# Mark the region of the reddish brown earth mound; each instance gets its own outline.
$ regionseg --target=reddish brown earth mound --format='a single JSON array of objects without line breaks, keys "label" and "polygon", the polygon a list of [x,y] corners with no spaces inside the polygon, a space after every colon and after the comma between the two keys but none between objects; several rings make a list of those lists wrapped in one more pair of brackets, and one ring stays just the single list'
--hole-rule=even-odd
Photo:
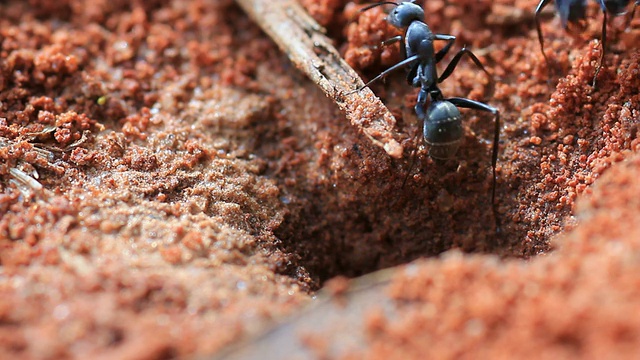
[{"label": "reddish brown earth mound", "polygon": [[[637,129],[640,112],[640,21],[636,18],[627,29],[623,17],[611,21],[608,53],[595,90],[589,86],[601,51],[598,41],[601,17],[596,6],[589,7],[587,27],[573,38],[560,29],[558,20],[545,15],[543,28],[552,67],[545,66],[531,19],[537,0],[428,1],[425,7],[433,31],[457,35],[456,48],[469,45],[495,77],[491,80],[466,60],[441,87],[446,96],[467,97],[489,103],[501,110],[503,123],[498,172],[499,233],[495,232],[490,202],[492,117],[465,110],[465,139],[456,160],[436,162],[408,139],[404,159],[393,159],[350,126],[334,104],[296,69],[232,1],[53,1],[1,1],[0,7],[0,358],[166,358],[213,353],[252,334],[314,299],[313,291],[335,275],[355,276],[455,249],[459,250],[398,269],[388,289],[371,295],[374,306],[380,301],[397,307],[392,317],[376,308],[359,316],[362,346],[328,354],[335,356],[462,356],[478,351],[488,357],[539,354],[551,356],[622,355],[637,344],[637,270],[635,225],[637,189],[633,181],[639,171]],[[393,34],[380,7],[360,15],[350,1],[302,1],[327,30],[352,66],[370,78],[401,58],[398,48],[378,50],[371,46]],[[420,131],[412,110],[416,95],[401,72],[372,87],[396,115],[399,129],[414,137]],[[320,354],[331,346],[321,327],[304,338],[304,346]],[[551,252],[552,237],[559,234],[560,248]]]}]

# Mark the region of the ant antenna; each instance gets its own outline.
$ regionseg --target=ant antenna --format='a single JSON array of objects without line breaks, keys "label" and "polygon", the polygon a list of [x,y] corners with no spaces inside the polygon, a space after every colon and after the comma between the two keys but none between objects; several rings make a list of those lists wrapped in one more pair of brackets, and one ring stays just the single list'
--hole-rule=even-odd
[{"label": "ant antenna", "polygon": [[392,5],[399,6],[399,4],[395,2],[389,1],[382,1],[384,2],[380,2],[369,5],[360,10],[360,12],[364,12],[373,8],[384,5]]}]

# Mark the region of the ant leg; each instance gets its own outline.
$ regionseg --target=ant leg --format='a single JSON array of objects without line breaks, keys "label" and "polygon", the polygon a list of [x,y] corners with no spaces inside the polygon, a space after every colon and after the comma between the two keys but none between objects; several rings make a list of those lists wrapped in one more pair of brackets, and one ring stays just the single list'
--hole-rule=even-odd
[{"label": "ant leg", "polygon": [[460,108],[465,108],[483,111],[492,113],[495,117],[494,137],[493,141],[492,158],[493,181],[492,186],[492,195],[491,200],[493,208],[494,216],[496,220],[496,227],[499,228],[498,223],[497,209],[495,203],[496,181],[497,179],[496,168],[499,146],[500,122],[500,115],[498,109],[486,104],[469,99],[455,97],[446,99],[445,100]]},{"label": "ant leg", "polygon": [[419,63],[415,63],[410,69],[408,73],[407,74],[406,79],[408,84],[415,87],[416,80],[414,79],[417,79],[417,75],[421,68],[422,68],[420,64]]},{"label": "ant leg", "polygon": [[603,65],[604,61],[606,48],[607,22],[607,14],[606,7],[604,7],[604,0],[599,0],[599,2],[603,8],[603,16],[602,33],[602,37],[601,41],[602,49],[599,63],[596,68],[594,76],[592,83],[592,87],[595,88],[596,84],[597,77]]},{"label": "ant leg", "polygon": [[422,122],[424,121],[426,117],[425,104],[427,100],[428,95],[427,91],[423,86],[419,91],[417,99],[415,107],[414,105],[414,110],[419,120]]},{"label": "ant leg", "polygon": [[380,45],[369,45],[368,48],[373,49],[380,49],[393,44],[397,42],[402,41],[403,37],[400,35],[390,38],[385,40],[380,43]]},{"label": "ant leg", "polygon": [[408,179],[411,175],[412,170],[415,164],[417,156],[418,156],[418,149],[419,145],[418,145],[420,137],[420,133],[418,132],[414,137],[412,141],[413,141],[413,149],[410,155],[411,159],[411,162],[409,168],[405,177],[402,184],[401,189],[405,189],[404,188]]},{"label": "ant leg", "polygon": [[401,53],[405,54],[406,52],[405,45],[403,41],[403,35],[399,35],[383,41],[382,41],[379,47],[380,49],[393,44],[397,42],[400,42],[400,49]]},{"label": "ant leg", "polygon": [[466,48],[462,48],[455,56],[442,74],[440,78],[438,78],[438,83],[440,83],[450,76],[459,62],[463,55],[467,54],[476,65],[490,77],[491,76],[487,70],[484,67],[480,61],[471,51]]},{"label": "ant leg", "polygon": [[384,47],[395,43],[401,41],[402,41],[403,37],[400,35],[393,37],[386,40],[382,41],[380,47]]},{"label": "ant leg", "polygon": [[372,83],[382,78],[387,75],[391,72],[401,67],[405,66],[410,65],[418,60],[418,56],[414,55],[392,66],[375,77],[369,81],[361,87],[347,94],[351,94],[360,91],[371,84]]},{"label": "ant leg", "polygon": [[[422,125],[426,117],[425,104],[427,100],[428,94],[427,90],[423,86],[419,91],[416,103],[414,109],[419,120]],[[414,137],[414,149],[411,154],[411,158],[412,160],[409,169],[405,178],[403,181],[402,187],[403,189],[410,175],[416,160],[417,144],[419,140],[419,136]]]},{"label": "ant leg", "polygon": [[434,40],[444,40],[448,42],[441,50],[437,52],[435,56],[436,62],[437,63],[441,61],[448,52],[454,43],[456,39],[456,37],[452,35],[439,34],[435,34],[434,38],[436,39]]},{"label": "ant leg", "polygon": [[544,39],[542,33],[539,17],[539,16],[541,12],[544,8],[550,1],[551,0],[540,0],[536,8],[534,17],[540,46],[541,51],[545,60],[546,64],[549,65],[549,60],[546,55],[544,49]]},{"label": "ant leg", "polygon": [[[434,39],[437,40],[443,40],[449,42],[441,50],[436,53],[435,58],[436,63],[440,62],[448,52],[454,43],[456,38],[455,36],[451,35],[439,34],[435,34]],[[419,79],[417,76],[418,72],[420,72],[420,68],[418,64],[411,68],[411,69],[407,75],[407,83],[415,87],[419,86]]]}]

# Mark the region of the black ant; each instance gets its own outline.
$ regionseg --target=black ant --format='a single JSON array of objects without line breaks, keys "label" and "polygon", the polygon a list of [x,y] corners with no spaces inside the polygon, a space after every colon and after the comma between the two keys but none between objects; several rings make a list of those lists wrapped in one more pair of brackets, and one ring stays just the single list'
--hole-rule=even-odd
[{"label": "black ant", "polygon": [[[406,29],[404,35],[395,37],[385,41],[384,45],[404,39],[406,58],[378,75],[356,91],[360,90],[393,71],[401,67],[410,66],[407,80],[410,85],[420,88],[416,104],[414,108],[417,116],[423,123],[423,136],[426,143],[430,145],[429,156],[436,159],[448,159],[454,156],[458,149],[463,135],[462,122],[462,116],[458,108],[466,108],[490,112],[495,116],[495,124],[492,159],[493,178],[492,189],[492,203],[495,215],[496,166],[497,160],[499,141],[500,118],[498,109],[477,101],[460,97],[444,98],[438,85],[450,76],[463,55],[468,55],[475,64],[488,75],[489,74],[475,55],[468,48],[463,48],[456,54],[439,78],[437,73],[436,64],[441,61],[448,52],[456,39],[454,35],[434,34],[424,21],[424,10],[412,1],[398,3],[385,1],[363,8],[362,11],[386,4],[396,5],[393,11],[389,13],[386,19],[390,24],[400,29]],[[446,45],[436,53],[434,47],[434,40],[448,41]],[[429,106],[425,112],[425,105],[429,96],[431,100]]]},{"label": "black ant", "polygon": [[[596,68],[592,84],[594,88],[596,84],[596,80],[604,61],[606,45],[606,30],[607,18],[609,13],[614,16],[623,15],[626,9],[632,0],[593,0],[598,3],[603,13],[602,34],[602,50],[599,63]],[[573,24],[585,18],[585,12],[587,4],[587,0],[555,0],[555,4],[556,10],[560,16],[564,28],[566,28],[568,23]],[[539,19],[539,15],[543,9],[552,0],[540,0],[535,11],[535,20],[541,51],[548,66],[549,60],[544,51],[544,43]],[[640,0],[636,0],[630,18],[634,15],[636,6],[640,5]]]}]

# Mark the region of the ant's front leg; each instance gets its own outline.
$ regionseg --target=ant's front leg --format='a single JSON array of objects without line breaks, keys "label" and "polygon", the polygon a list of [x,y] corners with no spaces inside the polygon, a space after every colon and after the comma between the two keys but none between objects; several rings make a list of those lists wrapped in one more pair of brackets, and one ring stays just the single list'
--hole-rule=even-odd
[{"label": "ant's front leg", "polygon": [[378,50],[390,45],[392,45],[398,42],[401,42],[403,39],[402,35],[398,35],[380,42],[380,45],[367,45],[367,48],[372,49]]},{"label": "ant's front leg", "polygon": [[391,72],[397,69],[402,67],[411,65],[418,60],[418,56],[414,55],[392,66],[375,77],[369,81],[361,87],[347,94],[351,94],[360,91],[374,82],[382,78],[387,75]]},{"label": "ant's front leg", "polygon": [[476,65],[490,77],[492,76],[489,73],[484,67],[480,61],[470,50],[466,48],[462,48],[455,56],[442,74],[440,78],[438,78],[438,83],[440,83],[449,77],[454,70],[463,55],[467,54]]},{"label": "ant's front leg", "polygon": [[404,41],[403,42],[404,38],[402,35],[398,35],[393,37],[386,40],[382,41],[379,48],[381,49],[385,47],[389,46],[398,42],[400,43],[400,50],[402,54],[406,54],[406,47]]},{"label": "ant's front leg", "polygon": [[414,107],[415,112],[418,118],[421,122],[425,122],[426,116],[425,105],[427,100],[428,94],[427,90],[423,87],[419,91],[417,99],[416,104]]},{"label": "ant's front leg", "polygon": [[401,42],[403,39],[404,38],[400,35],[399,35],[388,39],[381,42],[380,48],[388,46],[393,44],[397,42]]}]

